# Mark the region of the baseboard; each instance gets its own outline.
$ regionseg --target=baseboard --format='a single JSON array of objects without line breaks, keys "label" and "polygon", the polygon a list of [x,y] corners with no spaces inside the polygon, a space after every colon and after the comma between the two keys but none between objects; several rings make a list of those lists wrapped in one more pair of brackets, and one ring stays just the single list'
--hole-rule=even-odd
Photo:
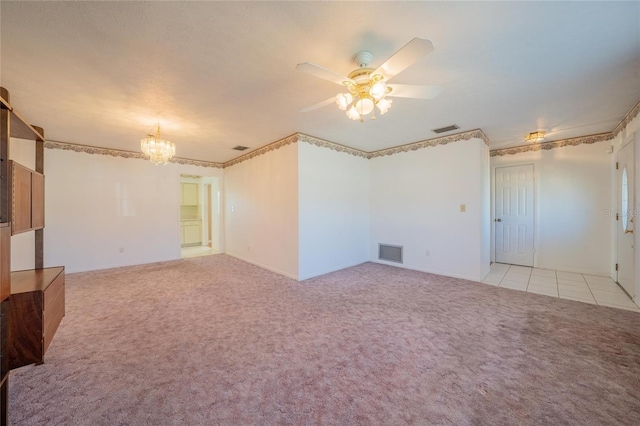
[{"label": "baseboard", "polygon": [[402,269],[406,269],[429,273],[444,276],[455,278],[463,279],[471,281],[481,282],[484,278],[484,276],[478,277],[460,274],[454,273],[448,271],[444,271],[438,270],[413,267],[402,265],[396,263],[380,261],[379,259],[369,260],[374,263],[383,264],[389,266],[397,267]]},{"label": "baseboard", "polygon": [[319,273],[313,273],[310,275],[302,276],[297,280],[302,281],[307,280],[313,278],[341,270],[355,266],[368,262],[368,260],[364,260],[361,262],[356,263],[352,264],[349,264],[341,267],[335,268]]},{"label": "baseboard", "polygon": [[234,253],[225,252],[224,254],[228,255],[237,259],[254,265],[259,267],[289,278],[293,279],[298,280],[298,277],[280,270],[267,266],[255,261],[247,259],[239,255],[233,254]]}]

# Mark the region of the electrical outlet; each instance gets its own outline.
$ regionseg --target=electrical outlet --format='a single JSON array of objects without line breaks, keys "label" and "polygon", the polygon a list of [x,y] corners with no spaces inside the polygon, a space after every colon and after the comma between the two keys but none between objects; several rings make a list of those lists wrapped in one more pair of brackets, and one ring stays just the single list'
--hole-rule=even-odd
[{"label": "electrical outlet", "polygon": [[119,248],[119,253],[124,253],[125,249],[122,247]]}]

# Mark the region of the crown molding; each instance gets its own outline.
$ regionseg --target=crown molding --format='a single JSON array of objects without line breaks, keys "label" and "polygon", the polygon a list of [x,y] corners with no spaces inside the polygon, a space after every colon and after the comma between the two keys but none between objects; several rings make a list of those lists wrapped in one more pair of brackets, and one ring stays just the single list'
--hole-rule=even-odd
[{"label": "crown molding", "polygon": [[490,141],[481,129],[475,129],[473,130],[459,133],[446,136],[429,139],[423,141],[417,142],[386,149],[370,152],[367,156],[368,159],[379,157],[405,152],[415,151],[420,149],[438,146],[460,141],[469,140],[475,138],[480,139],[488,146]]},{"label": "crown molding", "polygon": [[[45,148],[52,149],[57,149],[90,154],[104,155],[123,158],[147,160],[147,158],[141,153],[122,150],[103,148],[57,141],[47,140],[44,145]],[[171,163],[204,167],[223,168],[223,164],[213,162],[198,160],[187,159],[178,157],[175,157],[170,160]]]},{"label": "crown molding", "polygon": [[490,151],[490,155],[491,157],[517,154],[527,152],[533,152],[543,150],[548,150],[568,146],[575,146],[583,144],[591,144],[605,141],[613,139],[615,136],[611,133],[604,133],[599,134],[560,140],[515,147],[499,149]]}]

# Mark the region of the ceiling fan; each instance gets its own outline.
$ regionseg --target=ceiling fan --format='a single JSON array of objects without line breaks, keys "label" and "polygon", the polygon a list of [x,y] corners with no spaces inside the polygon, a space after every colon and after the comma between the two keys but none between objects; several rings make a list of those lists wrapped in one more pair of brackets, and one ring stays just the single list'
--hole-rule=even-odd
[{"label": "ceiling fan", "polygon": [[433,99],[439,95],[442,89],[438,86],[411,85],[393,84],[387,82],[393,77],[410,66],[422,57],[434,51],[433,43],[429,39],[414,38],[376,69],[369,67],[374,55],[368,51],[360,51],[353,57],[359,67],[346,76],[312,63],[302,63],[297,65],[296,69],[335,83],[345,87],[348,91],[303,109],[300,112],[308,112],[336,102],[340,110],[346,111],[346,115],[351,119],[363,122],[365,116],[373,112],[372,119],[375,119],[375,108],[377,107],[381,115],[385,114],[390,108],[393,97],[425,99]]}]

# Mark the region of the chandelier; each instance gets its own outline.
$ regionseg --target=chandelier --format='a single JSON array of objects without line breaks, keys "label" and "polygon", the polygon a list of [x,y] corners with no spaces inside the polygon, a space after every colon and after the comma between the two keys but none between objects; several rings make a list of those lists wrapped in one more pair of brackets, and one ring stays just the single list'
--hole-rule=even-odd
[{"label": "chandelier", "polygon": [[391,87],[387,86],[382,75],[377,74],[371,75],[374,70],[370,68],[361,68],[351,72],[348,77],[353,81],[345,81],[342,83],[348,90],[348,92],[340,93],[336,96],[336,103],[341,110],[346,111],[346,116],[353,120],[364,121],[364,117],[373,112],[372,119],[376,120],[375,111],[376,106],[382,116],[391,108],[392,100],[386,97],[391,91]]},{"label": "chandelier", "polygon": [[172,142],[160,139],[160,126],[159,124],[155,135],[149,135],[141,140],[141,150],[146,157],[155,165],[166,165],[175,154],[175,146]]}]

